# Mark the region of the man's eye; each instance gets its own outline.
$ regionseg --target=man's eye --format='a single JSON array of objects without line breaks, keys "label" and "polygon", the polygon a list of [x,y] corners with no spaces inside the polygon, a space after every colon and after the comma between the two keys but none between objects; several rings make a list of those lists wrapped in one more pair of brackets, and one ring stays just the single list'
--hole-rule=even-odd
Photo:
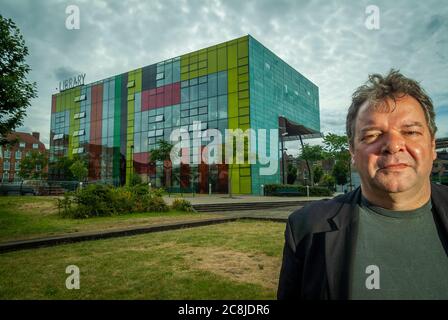
[{"label": "man's eye", "polygon": [[380,134],[378,133],[374,134],[370,134],[366,135],[362,138],[362,141],[366,141],[367,142],[375,140]]},{"label": "man's eye", "polygon": [[405,134],[411,136],[421,135],[422,134],[418,131],[406,131]]}]

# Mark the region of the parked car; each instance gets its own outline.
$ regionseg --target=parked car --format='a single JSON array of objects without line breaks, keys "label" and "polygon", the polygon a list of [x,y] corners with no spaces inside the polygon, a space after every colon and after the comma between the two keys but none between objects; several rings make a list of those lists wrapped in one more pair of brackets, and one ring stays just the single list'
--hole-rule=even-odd
[{"label": "parked car", "polygon": [[3,195],[37,195],[37,192],[34,187],[29,185],[25,185],[21,182],[16,182],[18,183],[4,183],[0,184],[0,194]]}]

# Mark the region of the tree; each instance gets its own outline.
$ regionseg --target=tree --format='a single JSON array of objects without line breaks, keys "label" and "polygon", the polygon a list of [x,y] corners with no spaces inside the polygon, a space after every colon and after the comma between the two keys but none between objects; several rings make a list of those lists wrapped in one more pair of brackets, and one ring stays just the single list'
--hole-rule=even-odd
[{"label": "tree", "polygon": [[317,183],[319,183],[322,178],[324,172],[321,166],[315,166],[313,169],[313,173],[314,181]]},{"label": "tree", "polygon": [[330,189],[330,190],[334,190],[334,185],[335,187],[336,182],[335,178],[331,175],[329,174],[325,174],[322,179],[323,185]]},{"label": "tree", "polygon": [[161,139],[159,140],[158,141],[158,148],[152,150],[150,154],[150,160],[152,163],[161,162],[163,163],[163,169],[164,169],[162,182],[165,187],[167,183],[166,179],[165,174],[165,172],[171,167],[166,164],[170,163],[171,158],[171,150],[173,149],[173,145],[170,143]]},{"label": "tree", "polygon": [[27,154],[20,164],[20,170],[18,174],[22,179],[42,179],[46,177],[46,175],[43,170],[46,166],[48,161],[46,155],[35,150],[34,150]]},{"label": "tree", "polygon": [[[308,144],[304,144],[302,150],[300,157],[301,159],[312,162],[318,161],[324,159],[324,151],[323,147],[319,145],[315,145],[311,146]],[[310,168],[308,163],[307,161],[308,171],[311,178],[311,185],[314,185],[313,173]]]},{"label": "tree", "polygon": [[291,164],[288,164],[287,182],[287,184],[294,184],[297,178],[297,168]]},{"label": "tree", "polygon": [[70,170],[75,178],[80,182],[85,181],[88,175],[88,170],[86,166],[85,165],[84,161],[78,159],[70,166]]},{"label": "tree", "polygon": [[348,167],[344,161],[338,160],[337,160],[334,166],[332,171],[332,175],[335,179],[337,184],[339,185],[343,185],[347,183],[348,181],[348,176],[349,172]]},{"label": "tree", "polygon": [[10,142],[6,138],[8,134],[18,126],[22,125],[23,118],[24,118],[26,109],[30,106],[30,100],[37,97],[36,83],[31,83],[26,80],[26,76],[31,69],[25,61],[25,57],[29,54],[23,38],[15,24],[11,19],[7,19],[0,15],[0,145],[5,145]]},{"label": "tree", "polygon": [[[351,157],[349,151],[348,138],[344,135],[338,136],[340,135],[333,134],[329,134],[325,135],[323,140],[325,153],[327,158],[331,158],[337,162],[342,162],[338,165],[341,167],[335,170],[341,175],[344,169],[347,173],[346,174],[346,180],[348,175],[348,177],[350,184],[350,191],[352,187],[351,176]],[[341,183],[343,184],[347,183],[347,180],[345,183]]]},{"label": "tree", "polygon": [[62,157],[58,157],[56,161],[51,163],[50,163],[49,167],[50,175],[50,179],[55,180],[59,180],[61,179],[67,181],[71,181],[75,180],[75,178],[70,168],[77,159],[66,157],[68,156],[64,156]]}]

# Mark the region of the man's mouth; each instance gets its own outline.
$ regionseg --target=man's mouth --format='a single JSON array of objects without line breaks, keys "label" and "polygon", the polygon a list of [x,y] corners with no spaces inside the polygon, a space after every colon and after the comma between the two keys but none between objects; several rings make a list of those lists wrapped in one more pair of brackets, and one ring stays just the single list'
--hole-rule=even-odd
[{"label": "man's mouth", "polygon": [[408,166],[407,164],[399,163],[395,164],[390,164],[382,167],[381,169],[388,170],[398,170],[407,168]]}]

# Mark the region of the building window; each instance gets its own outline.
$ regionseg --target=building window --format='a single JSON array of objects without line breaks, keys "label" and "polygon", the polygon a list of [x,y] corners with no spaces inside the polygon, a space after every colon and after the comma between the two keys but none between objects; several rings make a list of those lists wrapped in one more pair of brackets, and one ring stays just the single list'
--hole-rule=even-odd
[{"label": "building window", "polygon": [[5,150],[4,153],[4,157],[5,159],[9,159],[11,154],[12,153],[8,150]]},{"label": "building window", "polygon": [[85,118],[86,114],[85,112],[79,112],[81,113],[77,113],[74,115],[74,119],[78,119]]},{"label": "building window", "polygon": [[36,171],[41,171],[41,165],[40,164],[36,164]]},{"label": "building window", "polygon": [[164,115],[157,115],[155,118],[155,122],[160,122],[164,120]]},{"label": "building window", "polygon": [[78,102],[86,100],[86,95],[85,94],[75,97],[74,102]]},{"label": "building window", "polygon": [[4,160],[3,166],[3,170],[5,171],[9,171],[10,169],[10,162],[8,160]]},{"label": "building window", "polygon": [[53,141],[55,140],[62,139],[64,135],[65,134],[56,134],[55,136],[54,134]]},{"label": "building window", "polygon": [[20,142],[19,145],[20,148],[25,148],[26,145],[25,142]]},{"label": "building window", "polygon": [[82,130],[75,131],[73,135],[74,137],[81,136],[85,134],[85,130],[84,129]]},{"label": "building window", "polygon": [[79,154],[84,152],[84,148],[82,147],[80,148],[74,148],[72,152],[74,154]]},{"label": "building window", "polygon": [[34,149],[38,149],[38,144],[33,144],[32,147]]},{"label": "building window", "polygon": [[4,172],[3,175],[3,181],[8,181],[9,179],[9,173],[8,172]]},{"label": "building window", "polygon": [[131,88],[135,86],[135,82],[133,79],[131,82],[130,80],[127,84],[127,88]]},{"label": "building window", "polygon": [[164,74],[162,71],[160,74],[159,72],[156,76],[156,80],[159,80],[164,79]]},{"label": "building window", "polygon": [[16,161],[15,164],[15,171],[19,171],[20,169],[20,161]]},{"label": "building window", "polygon": [[15,153],[15,158],[17,159],[21,159],[22,153],[21,151],[17,150]]}]

